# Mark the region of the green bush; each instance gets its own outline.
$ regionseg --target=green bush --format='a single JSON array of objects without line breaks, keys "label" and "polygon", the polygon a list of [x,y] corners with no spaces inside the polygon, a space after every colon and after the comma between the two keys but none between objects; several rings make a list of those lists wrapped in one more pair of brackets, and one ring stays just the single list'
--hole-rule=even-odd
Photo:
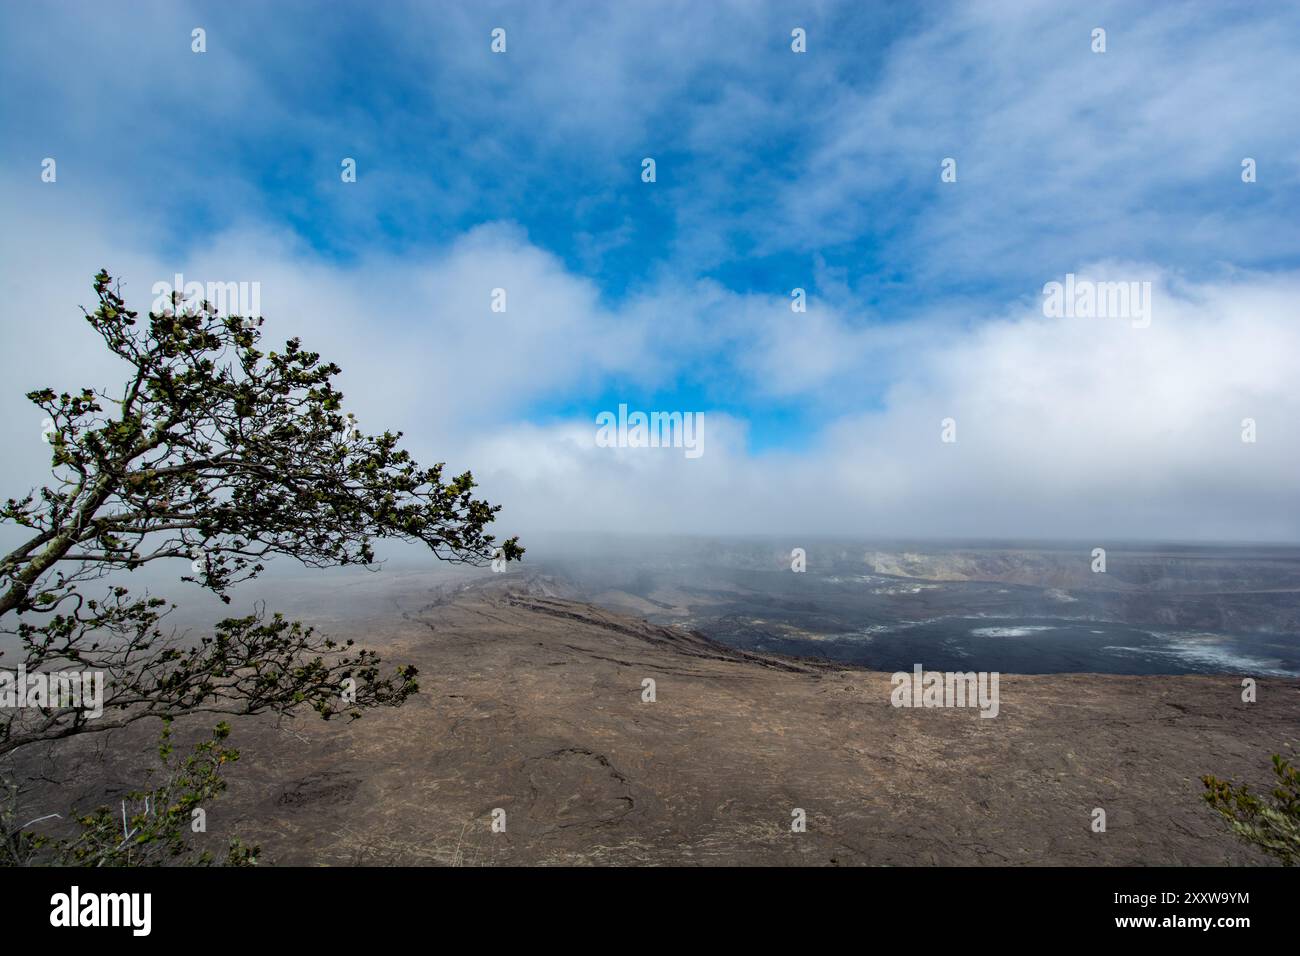
[{"label": "green bush", "polygon": [[1300,770],[1276,753],[1271,759],[1278,785],[1270,792],[1271,803],[1250,792],[1246,785],[1236,786],[1210,775],[1201,778],[1206,790],[1203,796],[1213,809],[1224,818],[1235,833],[1245,841],[1280,859],[1284,866],[1296,865],[1300,860]]},{"label": "green bush", "polygon": [[[106,805],[76,817],[76,835],[67,838],[47,836],[32,829],[32,825],[50,817],[18,825],[12,800],[0,810],[0,865],[112,866],[213,865],[219,861],[208,851],[194,852],[189,842],[191,832],[207,832],[196,820],[227,786],[221,771],[240,757],[237,751],[225,745],[231,729],[224,721],[215,727],[210,738],[197,744],[189,755],[179,760],[171,743],[171,722],[165,720],[158,750],[163,780],[156,786],[127,794],[117,810]],[[221,862],[229,866],[256,866],[259,848],[232,839]]]}]

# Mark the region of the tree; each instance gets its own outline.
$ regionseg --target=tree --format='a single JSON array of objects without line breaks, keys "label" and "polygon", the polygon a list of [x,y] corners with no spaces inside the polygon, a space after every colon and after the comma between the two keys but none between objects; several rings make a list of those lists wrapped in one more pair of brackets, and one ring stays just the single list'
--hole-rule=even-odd
[{"label": "tree", "polygon": [[1240,838],[1281,860],[1286,867],[1300,863],[1300,768],[1294,767],[1278,753],[1271,757],[1277,784],[1270,794],[1272,800],[1271,805],[1250,792],[1247,785],[1235,786],[1210,774],[1201,778],[1206,790],[1203,797]]},{"label": "tree", "polygon": [[197,642],[162,630],[167,604],[158,597],[135,597],[117,580],[105,583],[107,593],[87,597],[86,584],[163,559],[185,560],[193,573],[182,576],[228,600],[231,586],[259,575],[270,557],[285,554],[309,566],[375,565],[374,540],[396,538],[422,542],[440,560],[467,563],[518,559],[524,554],[515,537],[498,543],[486,530],[500,508],[474,497],[471,472],[444,480],[442,464],[422,469],[398,444],[401,434],[362,435],[331,382],[341,369],[290,339],[280,351],[260,351],[262,318],[219,315],[210,303],[188,303],[175,293],[169,306],[140,322],[106,271],[93,278],[98,307],[85,318],[129,372],[120,396],[92,389],[58,394],[47,388],[27,395],[47,416],[44,423],[52,451],[53,482],[0,508],[0,522],[28,530],[28,540],[0,559],[0,632],[18,636],[18,662],[0,660],[0,696],[25,673],[101,672],[107,680],[102,715],[95,719],[75,699],[76,684],[64,683],[23,709],[0,708],[0,756],[29,743],[118,728],[148,716],[168,718],[187,713],[247,714],[310,707],[326,718],[340,712],[356,718],[367,707],[399,704],[418,689],[414,667],[401,667],[383,676],[377,655],[320,636],[308,627],[260,612],[223,621]]}]

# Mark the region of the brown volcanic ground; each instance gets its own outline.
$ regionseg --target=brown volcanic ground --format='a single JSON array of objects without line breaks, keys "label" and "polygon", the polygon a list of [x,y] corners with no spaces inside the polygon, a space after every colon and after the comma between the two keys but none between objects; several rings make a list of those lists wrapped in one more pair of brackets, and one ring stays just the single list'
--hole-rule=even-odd
[{"label": "brown volcanic ground", "polygon": [[[404,706],[345,725],[309,717],[283,722],[260,718],[236,721],[233,739],[244,755],[229,771],[230,790],[207,811],[213,838],[233,833],[262,845],[264,864],[880,864],[1260,864],[1269,860],[1236,840],[1201,801],[1200,775],[1208,772],[1267,788],[1270,753],[1294,754],[1300,734],[1300,680],[1264,679],[1255,705],[1241,703],[1239,677],[1002,676],[1000,716],[981,720],[975,710],[900,710],[889,705],[889,675],[736,652],[681,630],[657,627],[557,596],[557,584],[513,573],[429,586],[427,576],[321,589],[295,589],[271,604],[290,611],[420,668],[422,692]],[[71,797],[83,807],[139,785],[153,729],[75,742],[54,761],[27,752],[18,771],[32,782],[23,803],[42,813]],[[807,833],[790,832],[792,808],[807,812]],[[1094,807],[1107,810],[1107,833],[1090,831]],[[493,808],[506,810],[506,833],[490,832]],[[641,681],[657,682],[657,702],[641,702]]]}]

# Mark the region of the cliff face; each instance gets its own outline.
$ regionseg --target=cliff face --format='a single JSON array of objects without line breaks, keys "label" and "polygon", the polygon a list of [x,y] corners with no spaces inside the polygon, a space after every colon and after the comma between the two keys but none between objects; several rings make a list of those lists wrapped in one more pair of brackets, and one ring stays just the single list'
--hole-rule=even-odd
[{"label": "cliff face", "polygon": [[[736,652],[680,629],[657,627],[556,596],[562,590],[539,580],[521,585],[507,577],[430,594],[428,587],[413,589],[345,622],[359,641],[420,668],[422,693],[400,709],[370,714],[350,725],[255,719],[236,722],[233,740],[244,755],[230,772],[231,788],[207,814],[214,839],[230,831],[262,844],[265,862],[288,864],[1079,864],[1204,864],[1268,862],[1231,836],[1199,799],[1203,772],[1266,785],[1269,753],[1293,753],[1300,736],[1300,681],[1264,680],[1256,704],[1243,704],[1236,677],[1002,676],[998,717],[982,720],[975,709],[904,709],[890,706],[890,675]],[[136,785],[134,763],[150,738],[139,733],[135,750],[125,737],[112,747],[98,782],[91,784],[84,763],[71,784],[81,800]],[[1093,810],[1106,811],[1107,832],[1091,832]],[[790,832],[795,809],[806,812],[807,832]],[[493,811],[504,810],[505,832],[492,832]],[[654,680],[655,702],[643,701],[645,680]]]}]

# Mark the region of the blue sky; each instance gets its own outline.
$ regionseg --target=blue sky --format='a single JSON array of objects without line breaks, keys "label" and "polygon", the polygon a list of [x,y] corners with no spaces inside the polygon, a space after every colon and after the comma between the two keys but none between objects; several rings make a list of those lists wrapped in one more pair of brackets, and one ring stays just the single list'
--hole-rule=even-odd
[{"label": "blue sky", "polygon": [[[574,427],[622,401],[641,408],[698,409],[717,416],[726,466],[702,488],[683,471],[679,494],[700,500],[772,468],[852,473],[842,448],[863,445],[888,488],[846,487],[826,496],[841,509],[895,513],[930,455],[872,446],[912,412],[1018,400],[1002,381],[966,382],[963,362],[984,361],[987,376],[1028,340],[1049,343],[1022,360],[1070,376],[1081,343],[1038,335],[1040,288],[1074,270],[1153,280],[1167,292],[1165,316],[1223,301],[1221,314],[1190,319],[1126,375],[1187,383],[1187,407],[1267,407],[1282,435],[1293,434],[1290,399],[1260,369],[1252,399],[1216,365],[1197,322],[1248,322],[1243,305],[1290,282],[1300,259],[1300,116],[1286,91],[1300,86],[1300,13],[1288,5],[991,3],[394,3],[223,3],[7,5],[0,14],[0,160],[8,244],[1,275],[25,308],[70,310],[84,301],[88,273],[104,264],[140,288],[187,267],[260,282],[285,321],[305,322],[302,289],[314,289],[315,331],[353,356],[359,401],[370,394],[432,448],[486,457],[507,491],[538,481],[493,453],[494,442],[566,445]],[[1203,501],[1224,503],[1192,535],[1293,536],[1297,508],[1281,505],[1289,453],[1280,449],[1248,496],[1268,490],[1251,516],[1239,513],[1240,486],[1212,483]],[[952,495],[988,495],[990,522],[946,521],[984,533],[1033,531],[1060,511],[1059,500],[1004,528],[1013,494],[995,480],[1039,458],[1040,446],[987,445],[978,485]],[[1174,534],[1184,519],[1161,499],[1200,475],[1178,456],[1183,440],[1147,468],[1170,479],[1120,510],[1114,524]],[[463,330],[487,290],[507,286],[527,327]],[[774,506],[758,495],[723,524],[741,530]],[[1141,392],[1139,381],[1092,378],[1082,388]],[[1098,337],[1096,377],[1124,365]],[[1039,396],[1085,416],[1078,390]],[[808,289],[808,316],[788,312],[791,288]],[[58,158],[58,184],[40,182],[42,158]],[[1292,346],[1264,335],[1248,359]],[[341,158],[357,159],[357,183],[340,182]],[[957,159],[958,182],[939,181],[944,157]],[[1076,430],[1106,436],[1114,422],[1097,418]],[[1242,157],[1257,161],[1258,182],[1241,182]],[[491,395],[464,401],[473,381],[491,382]],[[657,160],[657,183],[640,181],[645,156]],[[807,30],[807,53],[790,50],[794,27]],[[494,27],[506,29],[507,52],[489,50]],[[191,52],[193,28],[206,29],[207,53]],[[1147,421],[1148,438],[1187,426]],[[1091,50],[1093,28],[1107,30],[1106,53]],[[1051,532],[1094,526],[1085,512]],[[396,371],[419,355],[425,372]],[[425,319],[449,331],[425,337]],[[1006,334],[1003,353],[983,351]]]}]

